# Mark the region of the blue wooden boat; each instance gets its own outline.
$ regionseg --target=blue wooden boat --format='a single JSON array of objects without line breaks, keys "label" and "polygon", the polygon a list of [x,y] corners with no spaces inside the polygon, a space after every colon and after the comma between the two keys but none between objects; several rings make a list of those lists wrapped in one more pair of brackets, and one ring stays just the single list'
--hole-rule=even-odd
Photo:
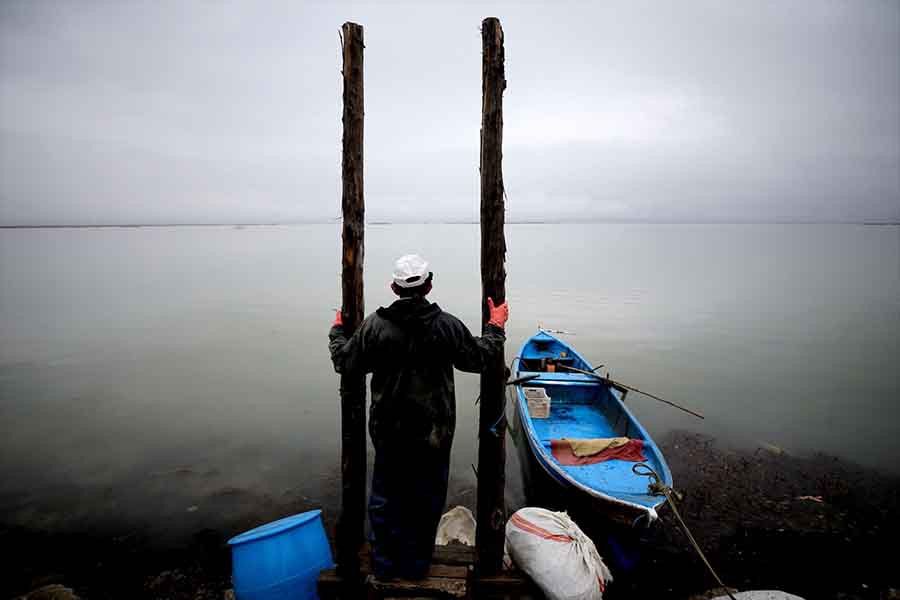
[{"label": "blue wooden boat", "polygon": [[[589,374],[569,371],[565,367],[591,372],[594,368],[569,345],[544,331],[540,331],[524,344],[515,362],[514,379],[534,377],[516,385],[516,409],[521,438],[527,441],[526,452],[530,468],[564,495],[566,508],[588,509],[592,515],[630,524],[649,523],[657,518],[656,510],[665,500],[664,496],[651,493],[648,487],[650,479],[632,472],[635,462],[614,459],[589,465],[566,466],[559,463],[551,452],[551,440],[565,438],[583,439],[621,437],[643,440],[643,449],[647,464],[658,474],[662,484],[672,486],[672,475],[661,452],[650,436],[623,403],[627,391]],[[537,413],[531,416],[523,388],[543,388],[550,399],[550,414],[544,419]]]}]

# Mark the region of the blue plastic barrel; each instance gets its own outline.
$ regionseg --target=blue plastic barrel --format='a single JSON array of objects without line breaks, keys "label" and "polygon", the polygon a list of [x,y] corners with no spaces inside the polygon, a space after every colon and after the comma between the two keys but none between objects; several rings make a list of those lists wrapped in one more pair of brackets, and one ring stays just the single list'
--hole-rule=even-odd
[{"label": "blue plastic barrel", "polygon": [[228,542],[232,551],[232,582],[237,600],[318,600],[317,582],[320,571],[334,566],[330,548],[321,519],[321,510],[314,510],[281,519],[261,526],[231,538]]}]

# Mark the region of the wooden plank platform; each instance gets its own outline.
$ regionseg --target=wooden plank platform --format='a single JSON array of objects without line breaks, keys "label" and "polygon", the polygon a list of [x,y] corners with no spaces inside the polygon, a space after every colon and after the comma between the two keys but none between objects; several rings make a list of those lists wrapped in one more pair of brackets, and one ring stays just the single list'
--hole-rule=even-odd
[{"label": "wooden plank platform", "polygon": [[343,599],[347,600],[364,598],[384,600],[398,598],[409,600],[416,598],[468,599],[475,598],[543,598],[539,589],[520,571],[510,571],[496,576],[476,578],[473,573],[474,557],[474,547],[454,544],[447,546],[436,546],[431,567],[426,577],[416,581],[402,580],[379,581],[371,573],[371,566],[368,546],[364,547],[360,556],[361,580],[354,582],[343,581],[335,569],[323,571],[319,578],[318,587],[320,600]]}]

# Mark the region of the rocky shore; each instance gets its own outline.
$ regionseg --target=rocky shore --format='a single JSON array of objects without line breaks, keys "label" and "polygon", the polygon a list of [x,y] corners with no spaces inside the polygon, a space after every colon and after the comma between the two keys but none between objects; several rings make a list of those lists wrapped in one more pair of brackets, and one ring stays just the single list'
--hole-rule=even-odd
[{"label": "rocky shore", "polygon": [[[701,435],[675,432],[659,440],[684,498],[679,504],[681,515],[724,582],[736,589],[781,589],[811,600],[820,598],[837,600],[898,598],[900,576],[892,549],[900,531],[900,479],[825,456],[796,457],[771,447],[748,451],[730,450]],[[197,530],[176,544],[161,545],[147,535],[113,528],[63,534],[32,527],[0,526],[0,547],[7,558],[0,589],[3,598],[27,597],[31,600],[114,599],[221,600],[230,585],[230,554],[225,542],[228,536],[254,524],[247,515],[227,528]],[[582,525],[593,537],[616,577],[605,598],[688,598],[718,586],[690,545],[670,509],[660,511],[660,523],[647,530],[627,532],[591,531],[591,524]],[[256,523],[311,507],[267,505],[267,514],[253,515]],[[327,510],[326,527],[332,532],[335,509]]]},{"label": "rocky shore", "polygon": [[[900,478],[865,469],[828,456],[795,457],[771,446],[751,452],[728,450],[717,446],[712,439],[693,434],[677,433],[663,439],[663,449],[684,499],[678,504],[681,515],[723,581],[736,589],[781,589],[809,599],[879,599],[899,597],[900,575],[892,549],[900,529],[896,516],[900,503]],[[629,547],[639,559],[632,571],[619,572],[614,588],[616,598],[666,597],[685,598],[717,585],[692,548],[670,509],[660,511],[660,526],[652,528]]]}]

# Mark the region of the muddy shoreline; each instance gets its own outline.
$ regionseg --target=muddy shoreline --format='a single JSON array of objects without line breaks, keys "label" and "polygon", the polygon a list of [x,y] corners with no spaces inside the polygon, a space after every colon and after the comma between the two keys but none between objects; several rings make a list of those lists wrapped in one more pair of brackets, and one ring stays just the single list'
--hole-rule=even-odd
[{"label": "muddy shoreline", "polygon": [[[806,598],[861,599],[897,598],[900,576],[890,549],[900,533],[900,478],[875,472],[829,456],[794,457],[773,447],[741,452],[721,447],[713,439],[692,433],[676,432],[663,437],[659,442],[674,474],[677,489],[686,495],[679,505],[682,516],[725,583],[739,589],[782,589]],[[125,598],[220,599],[230,586],[230,553],[224,542],[232,535],[266,521],[316,506],[301,498],[262,501],[256,510],[239,514],[223,526],[195,530],[186,535],[161,542],[150,527],[121,522],[61,533],[34,527],[0,524],[0,549],[8,558],[0,587],[2,598],[17,597],[45,584],[61,583],[85,599]],[[605,597],[611,599],[657,597],[686,598],[717,586],[696,555],[669,509],[661,510],[659,523],[648,530],[622,532],[585,524],[616,577]],[[337,497],[323,507],[327,531],[333,532]],[[452,493],[448,504],[470,504],[474,495],[463,490]]]}]

